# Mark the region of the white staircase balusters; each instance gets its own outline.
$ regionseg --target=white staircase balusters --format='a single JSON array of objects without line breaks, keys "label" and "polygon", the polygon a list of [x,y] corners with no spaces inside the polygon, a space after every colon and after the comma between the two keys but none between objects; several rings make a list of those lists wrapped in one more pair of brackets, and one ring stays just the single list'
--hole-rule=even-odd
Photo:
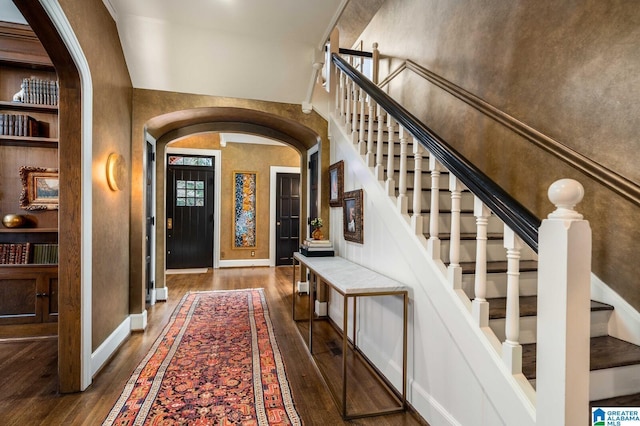
[{"label": "white staircase balusters", "polygon": [[352,98],[352,91],[353,93],[352,87],[354,84],[351,79],[346,78],[346,89],[344,119],[345,127],[350,133],[351,129],[351,118]]},{"label": "white staircase balusters", "polygon": [[558,208],[542,222],[539,232],[538,309],[536,366],[537,424],[561,424],[571,426],[589,424],[590,418],[589,400],[590,330],[588,326],[590,313],[591,249],[591,230],[588,222],[573,207],[582,200],[584,193],[582,185],[574,180],[563,179],[552,184],[548,192],[549,199]]},{"label": "white staircase balusters", "polygon": [[359,94],[362,89],[357,85],[353,84],[352,89],[352,101],[353,103],[351,111],[352,116],[351,123],[351,129],[352,139],[354,143],[357,143],[358,119]]},{"label": "white staircase balusters", "polygon": [[520,332],[519,270],[520,254],[523,244],[520,238],[506,225],[504,227],[504,246],[507,252],[507,292],[506,307],[505,330],[505,340],[502,347],[502,357],[507,367],[512,374],[520,374],[522,371],[522,347],[519,342]]},{"label": "white staircase balusters", "polygon": [[394,164],[394,154],[395,150],[394,139],[394,120],[389,113],[387,115],[388,144],[387,159],[387,168],[386,172],[387,176],[386,183],[386,191],[389,196],[395,196]]},{"label": "white staircase balusters", "polygon": [[[429,220],[429,238],[427,242],[427,248],[433,259],[441,259],[439,231],[439,185],[440,173],[442,169],[441,165],[434,156],[430,155],[429,160],[429,168],[431,175],[430,209]],[[419,197],[422,195],[414,193],[414,197]]]},{"label": "white staircase balusters", "polygon": [[405,215],[408,211],[407,184],[407,154],[408,142],[407,133],[403,126],[399,126],[400,150],[400,158],[399,183],[399,193],[397,201],[397,207],[401,214]]},{"label": "white staircase balusters", "polygon": [[376,163],[374,173],[378,181],[384,181],[384,168],[383,159],[384,153],[383,149],[384,145],[384,125],[386,113],[378,104],[376,108],[377,124],[378,124],[377,131],[376,154]]},{"label": "white staircase balusters", "polygon": [[368,107],[367,134],[367,141],[366,156],[365,161],[368,167],[373,167],[375,164],[374,141],[373,142],[374,130],[374,115],[376,107],[376,102],[369,96],[367,96],[368,101],[367,103]]},{"label": "white staircase balusters", "polygon": [[488,220],[491,213],[489,209],[478,197],[474,197],[474,215],[476,218],[476,255],[475,266],[474,299],[472,302],[472,314],[479,326],[484,327],[488,327],[489,311],[489,304],[486,298],[487,274],[487,232]]},{"label": "white staircase balusters", "polygon": [[338,88],[336,91],[336,112],[341,119],[344,119],[345,107],[346,90],[345,77],[346,79],[344,72],[338,70]]},{"label": "white staircase balusters", "polygon": [[451,173],[449,175],[449,190],[451,194],[451,211],[450,234],[450,254],[449,256],[450,262],[448,266],[448,280],[454,290],[462,288],[462,269],[460,263],[460,251],[461,209],[461,202],[463,185],[456,176]]},{"label": "white staircase balusters", "polygon": [[424,149],[416,138],[412,138],[412,148],[414,156],[414,181],[413,190],[414,194],[413,198],[412,207],[413,213],[411,217],[411,227],[416,235],[423,235],[422,202],[422,197],[417,195],[422,193],[422,161]]},{"label": "white staircase balusters", "polygon": [[366,117],[365,113],[367,105],[366,104],[366,99],[369,97],[363,92],[365,91],[360,87],[359,93],[360,111],[359,118],[358,141],[358,152],[362,155],[366,155],[367,147],[365,139],[365,125]]}]

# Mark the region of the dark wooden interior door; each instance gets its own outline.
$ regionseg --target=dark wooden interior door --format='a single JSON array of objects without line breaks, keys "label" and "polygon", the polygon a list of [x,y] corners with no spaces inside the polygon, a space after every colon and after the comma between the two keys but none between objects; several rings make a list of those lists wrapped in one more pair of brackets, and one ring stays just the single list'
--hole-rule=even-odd
[{"label": "dark wooden interior door", "polygon": [[145,259],[146,281],[146,291],[147,301],[150,297],[151,292],[154,288],[154,282],[152,278],[152,259],[151,255],[152,251],[152,236],[154,229],[155,222],[153,196],[155,189],[153,185],[153,174],[155,170],[155,155],[152,143],[146,142],[147,150],[146,154],[147,158],[147,167],[145,179],[146,203],[145,207],[146,211],[145,247]]},{"label": "dark wooden interior door", "polygon": [[296,173],[278,173],[276,178],[277,180],[276,195],[276,266],[281,265],[292,265],[293,253],[298,250],[299,244],[300,210],[300,175]]},{"label": "dark wooden interior door", "polygon": [[166,239],[167,243],[166,264],[167,269],[176,269],[213,267],[213,250],[214,172],[213,167],[176,165],[168,164],[167,169],[167,210]]}]

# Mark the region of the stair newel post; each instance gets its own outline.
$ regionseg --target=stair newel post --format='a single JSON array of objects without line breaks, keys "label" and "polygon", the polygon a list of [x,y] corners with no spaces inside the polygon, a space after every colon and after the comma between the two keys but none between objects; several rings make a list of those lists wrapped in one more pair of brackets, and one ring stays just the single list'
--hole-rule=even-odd
[{"label": "stair newel post", "polygon": [[[429,160],[429,168],[431,175],[430,207],[429,222],[429,238],[427,242],[427,248],[434,260],[441,259],[439,232],[439,193],[440,189],[439,185],[440,175],[442,168],[441,164],[436,160],[435,156],[430,155]],[[414,193],[414,197],[419,197],[422,195]]]},{"label": "stair newel post", "polygon": [[539,232],[537,348],[536,358],[537,424],[562,424],[571,426],[588,424],[590,418],[589,399],[590,332],[591,230],[589,224],[573,207],[583,199],[584,189],[579,182],[569,179],[562,179],[552,184],[548,191],[549,200],[557,207],[542,223]]},{"label": "stair newel post", "polygon": [[388,143],[387,162],[387,168],[386,191],[389,196],[395,196],[394,164],[394,154],[395,150],[394,133],[394,120],[389,113],[387,116]]},{"label": "stair newel post", "polygon": [[411,217],[411,225],[413,230],[416,235],[422,235],[423,233],[422,202],[422,197],[420,196],[422,192],[422,162],[424,147],[423,149],[418,140],[414,137],[412,137],[412,146],[414,157],[414,181],[413,190],[414,194],[412,204],[413,213]]},{"label": "stair newel post", "polygon": [[366,156],[365,160],[368,167],[372,167],[375,165],[374,144],[373,138],[374,132],[374,116],[376,105],[375,101],[368,95],[368,103],[367,136],[367,149]]},{"label": "stair newel post", "polygon": [[476,251],[475,274],[474,291],[475,295],[472,304],[472,314],[480,327],[487,327],[489,318],[489,304],[486,299],[487,265],[487,234],[488,220],[491,213],[487,206],[477,197],[474,197],[474,215],[476,218]]},{"label": "stair newel post", "polygon": [[505,338],[502,348],[502,356],[503,360],[512,374],[520,374],[522,371],[522,347],[519,342],[520,326],[519,285],[519,265],[521,254],[522,242],[515,232],[505,225],[504,228],[504,244],[507,254],[507,298],[506,303]]},{"label": "stair newel post", "polygon": [[377,85],[379,81],[379,65],[380,53],[378,48],[378,44],[379,43],[375,42],[372,45],[372,82]]},{"label": "stair newel post", "polygon": [[462,286],[462,269],[460,263],[460,255],[461,201],[463,185],[456,176],[451,173],[449,175],[449,190],[451,193],[451,212],[450,235],[450,253],[449,257],[450,261],[448,268],[448,279],[451,284],[453,289],[460,289]]},{"label": "stair newel post", "polygon": [[367,147],[365,139],[365,125],[366,117],[365,113],[366,107],[366,102],[367,96],[361,87],[359,90],[360,111],[359,118],[358,143],[358,148],[360,155],[365,155],[367,151]]},{"label": "stair newel post", "polygon": [[400,160],[399,183],[399,193],[397,201],[397,207],[401,214],[407,214],[408,210],[407,187],[407,156],[408,140],[404,126],[399,126],[400,150]]},{"label": "stair newel post", "polygon": [[374,172],[376,177],[378,181],[384,181],[384,170],[383,157],[384,153],[383,149],[384,145],[384,123],[385,113],[378,104],[376,108],[377,124],[377,131],[376,154],[376,163]]}]

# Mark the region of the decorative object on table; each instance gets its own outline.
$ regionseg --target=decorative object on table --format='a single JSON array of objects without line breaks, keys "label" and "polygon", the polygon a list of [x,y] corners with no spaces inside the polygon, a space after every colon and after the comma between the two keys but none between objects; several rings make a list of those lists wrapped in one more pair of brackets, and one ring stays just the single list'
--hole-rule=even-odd
[{"label": "decorative object on table", "polygon": [[363,244],[363,193],[362,189],[353,191],[345,192],[343,196],[343,232],[345,240]]},{"label": "decorative object on table", "polygon": [[308,257],[326,257],[335,255],[334,249],[331,240],[316,239],[312,239],[308,238],[300,245],[300,253]]},{"label": "decorative object on table", "polygon": [[216,425],[247,424],[258,425],[279,424],[302,425],[301,419],[295,408],[283,360],[274,333],[263,288],[231,291],[207,291],[187,293],[179,303],[166,326],[147,354],[134,371],[119,398],[102,425],[141,424],[209,424]]},{"label": "decorative object on table", "polygon": [[256,192],[257,186],[257,176],[256,172],[234,172],[234,239],[233,248],[256,248],[256,202],[257,196]]},{"label": "decorative object on table", "polygon": [[339,161],[329,166],[329,189],[330,187],[329,205],[333,207],[338,207],[342,206],[343,189],[344,171],[344,161]]},{"label": "decorative object on table", "polygon": [[312,238],[315,240],[321,240],[323,239],[323,235],[322,230],[323,222],[321,218],[315,218],[311,220],[310,224],[313,228],[312,233]]},{"label": "decorative object on table", "polygon": [[57,210],[59,202],[59,184],[58,169],[37,167],[23,166],[19,171],[23,187],[20,199],[20,207],[25,210]]},{"label": "decorative object on table", "polygon": [[20,228],[29,226],[30,224],[29,218],[27,216],[16,214],[8,214],[3,217],[2,221],[3,225],[7,228]]}]

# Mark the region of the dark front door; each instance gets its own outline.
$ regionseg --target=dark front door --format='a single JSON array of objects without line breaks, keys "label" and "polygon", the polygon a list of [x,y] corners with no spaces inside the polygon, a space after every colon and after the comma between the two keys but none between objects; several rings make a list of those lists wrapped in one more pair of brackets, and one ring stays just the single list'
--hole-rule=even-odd
[{"label": "dark front door", "polygon": [[213,248],[214,176],[213,161],[212,157],[176,156],[171,155],[167,168],[167,209],[166,238],[167,244],[166,263],[167,269],[200,268],[213,266]]},{"label": "dark front door", "polygon": [[292,265],[293,253],[298,250],[299,243],[300,211],[300,175],[296,173],[277,173],[276,204],[276,266],[281,265]]}]

